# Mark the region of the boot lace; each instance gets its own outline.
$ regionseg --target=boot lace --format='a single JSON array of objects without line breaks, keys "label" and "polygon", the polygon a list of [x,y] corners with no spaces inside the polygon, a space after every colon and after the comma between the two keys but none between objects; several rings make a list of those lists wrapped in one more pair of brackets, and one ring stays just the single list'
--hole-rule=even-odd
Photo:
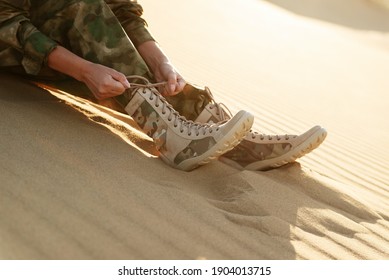
[{"label": "boot lace", "polygon": [[[141,93],[145,94],[148,92],[151,94],[147,97],[151,101],[155,100],[155,107],[162,107],[160,112],[164,115],[169,114],[167,120],[172,123],[175,128],[179,127],[180,133],[184,133],[186,128],[187,132],[187,135],[190,136],[193,134],[199,136],[201,132],[204,136],[208,133],[212,134],[214,130],[219,132],[220,128],[219,125],[226,122],[228,120],[224,120],[215,124],[210,124],[208,123],[204,124],[191,121],[180,115],[167,101],[159,92],[156,88],[160,86],[165,86],[168,82],[150,83],[149,80],[141,76],[135,75],[125,77],[130,81],[133,80],[138,80],[144,83],[130,83],[131,96],[133,96],[139,89],[143,89]],[[146,91],[147,88],[150,91]]]},{"label": "boot lace", "polygon": [[295,135],[287,135],[289,134],[281,135],[272,135],[262,134],[254,131],[250,131],[251,133],[251,137],[252,139],[256,139],[258,136],[260,140],[273,140],[273,138],[278,141],[284,140],[288,140],[292,138],[292,139],[298,137]]}]

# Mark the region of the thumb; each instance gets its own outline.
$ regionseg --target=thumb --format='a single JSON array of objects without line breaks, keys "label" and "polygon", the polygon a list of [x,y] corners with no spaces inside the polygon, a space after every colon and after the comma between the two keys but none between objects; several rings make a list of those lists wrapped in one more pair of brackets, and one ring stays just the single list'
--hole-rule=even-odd
[{"label": "thumb", "polygon": [[125,75],[121,73],[114,70],[111,74],[112,78],[119,82],[123,85],[123,87],[127,89],[131,86],[127,79]]},{"label": "thumb", "polygon": [[168,77],[168,85],[167,83],[168,88],[168,92],[171,96],[172,95],[175,93],[176,89],[177,79],[177,75],[175,73],[171,73]]}]

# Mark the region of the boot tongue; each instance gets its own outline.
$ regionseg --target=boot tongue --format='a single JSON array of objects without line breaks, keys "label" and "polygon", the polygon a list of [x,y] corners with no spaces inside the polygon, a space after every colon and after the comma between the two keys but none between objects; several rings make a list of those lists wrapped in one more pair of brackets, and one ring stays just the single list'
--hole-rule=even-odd
[{"label": "boot tongue", "polygon": [[183,116],[189,120],[200,123],[218,123],[230,119],[230,114],[227,108],[221,104],[216,104],[210,91],[208,87],[202,88],[193,84],[187,83],[184,88],[182,92],[177,95],[171,97],[167,97],[168,102],[173,105],[174,109],[178,111],[182,117]]},{"label": "boot tongue", "polygon": [[215,105],[208,104],[202,111],[195,120],[195,122],[204,123],[217,123],[221,121],[221,120],[216,113],[217,113],[217,109],[213,106]]},{"label": "boot tongue", "polygon": [[174,96],[165,97],[171,105],[173,105],[174,109],[178,111],[182,117],[183,116],[189,120],[195,121],[203,111],[207,105],[213,101],[206,90],[196,86],[192,84],[187,83],[182,92]]}]

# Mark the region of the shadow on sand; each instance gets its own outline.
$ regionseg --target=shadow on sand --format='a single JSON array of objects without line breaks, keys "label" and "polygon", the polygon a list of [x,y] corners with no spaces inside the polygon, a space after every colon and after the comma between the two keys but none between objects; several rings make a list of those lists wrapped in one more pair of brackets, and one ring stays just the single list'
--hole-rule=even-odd
[{"label": "shadow on sand", "polygon": [[[8,213],[0,216],[1,258],[20,259],[192,259],[200,258],[213,259],[291,259],[318,258],[338,258],[342,256],[328,250],[322,245],[337,242],[325,236],[330,233],[352,240],[365,230],[361,223],[376,224],[380,217],[359,201],[352,189],[341,192],[333,184],[314,177],[312,173],[304,171],[297,163],[267,172],[238,171],[217,161],[189,173],[176,170],[165,165],[161,161],[136,152],[123,141],[43,90],[13,76],[1,75],[0,93],[0,171],[0,213]],[[304,253],[300,246],[308,246],[313,253]],[[338,244],[344,248],[343,253],[351,249],[343,244]]]}]

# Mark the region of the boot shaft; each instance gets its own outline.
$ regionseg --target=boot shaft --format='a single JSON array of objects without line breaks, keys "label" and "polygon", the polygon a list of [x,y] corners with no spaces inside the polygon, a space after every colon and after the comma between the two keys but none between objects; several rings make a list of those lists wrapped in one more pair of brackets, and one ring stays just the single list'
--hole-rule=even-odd
[{"label": "boot shaft", "polygon": [[253,122],[253,116],[245,111],[241,111],[231,120],[222,124],[195,123],[181,116],[151,84],[144,85],[135,85],[135,89],[125,94],[126,98],[130,100],[125,107],[125,111],[129,114],[146,134],[153,139],[160,153],[163,160],[173,167],[185,170],[190,170],[213,159],[230,150],[240,142],[249,130]]}]

